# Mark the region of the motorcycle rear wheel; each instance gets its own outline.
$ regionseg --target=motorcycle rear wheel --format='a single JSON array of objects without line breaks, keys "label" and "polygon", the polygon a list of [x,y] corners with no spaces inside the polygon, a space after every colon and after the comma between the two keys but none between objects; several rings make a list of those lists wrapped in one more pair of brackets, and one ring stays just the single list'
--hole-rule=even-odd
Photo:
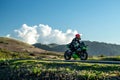
[{"label": "motorcycle rear wheel", "polygon": [[70,60],[71,58],[71,54],[69,50],[67,50],[66,52],[65,50],[64,57],[65,60]]}]

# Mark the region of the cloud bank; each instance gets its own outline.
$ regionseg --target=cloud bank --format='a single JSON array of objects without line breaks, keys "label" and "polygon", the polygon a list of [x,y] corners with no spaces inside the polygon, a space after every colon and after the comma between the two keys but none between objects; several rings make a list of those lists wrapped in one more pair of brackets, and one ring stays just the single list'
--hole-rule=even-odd
[{"label": "cloud bank", "polygon": [[[18,39],[28,43],[31,44],[38,43],[49,44],[51,43],[64,44],[70,43],[71,41],[74,37],[74,35],[78,33],[76,30],[73,30],[69,29],[65,31],[67,32],[63,32],[57,29],[51,29],[53,28],[47,25],[41,24],[40,24],[37,26],[38,25],[34,26],[28,26],[27,24],[23,24],[21,28],[19,29],[14,30],[14,35],[15,33],[14,37]],[[10,34],[6,36],[11,37],[13,36]]]}]

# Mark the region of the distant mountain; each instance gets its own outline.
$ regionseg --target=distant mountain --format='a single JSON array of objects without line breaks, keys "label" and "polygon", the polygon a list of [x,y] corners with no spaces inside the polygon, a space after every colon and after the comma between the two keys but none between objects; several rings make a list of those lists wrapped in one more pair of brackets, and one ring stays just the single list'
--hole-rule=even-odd
[{"label": "distant mountain", "polygon": [[[87,46],[88,44],[88,51],[87,51],[89,55],[104,55],[109,56],[120,55],[120,45],[112,44],[111,44],[100,42],[92,41],[94,42],[88,41],[83,41]],[[46,45],[45,44],[37,43],[32,46],[34,46],[38,48],[39,48],[46,50],[53,51],[61,52],[65,52],[66,49],[67,51],[66,45],[62,45],[54,44],[55,43]]]},{"label": "distant mountain", "polygon": [[67,49],[65,45],[60,45],[52,43],[54,44],[50,44],[46,45],[46,44],[37,43],[32,45],[38,48],[44,49],[45,50],[52,51],[63,52]]}]

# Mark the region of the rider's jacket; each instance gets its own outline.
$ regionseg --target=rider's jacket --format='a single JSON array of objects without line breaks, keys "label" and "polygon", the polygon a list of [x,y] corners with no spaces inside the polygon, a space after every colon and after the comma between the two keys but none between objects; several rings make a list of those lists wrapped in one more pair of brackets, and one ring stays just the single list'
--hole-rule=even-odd
[{"label": "rider's jacket", "polygon": [[74,38],[70,44],[71,46],[72,51],[73,50],[77,50],[80,45],[80,40],[79,40],[76,38]]}]

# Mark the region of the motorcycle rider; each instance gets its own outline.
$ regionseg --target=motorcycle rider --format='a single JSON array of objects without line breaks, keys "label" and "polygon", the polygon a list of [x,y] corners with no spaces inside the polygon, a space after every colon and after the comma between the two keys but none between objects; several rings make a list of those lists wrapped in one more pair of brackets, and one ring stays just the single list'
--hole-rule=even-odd
[{"label": "motorcycle rider", "polygon": [[80,42],[81,38],[80,34],[77,34],[76,33],[75,38],[74,37],[71,43],[70,42],[70,47],[69,47],[72,52],[74,52],[78,50],[79,49],[80,50],[79,46],[80,48]]},{"label": "motorcycle rider", "polygon": [[86,53],[86,49],[87,49],[85,44],[83,43],[85,42],[80,41],[81,39],[81,35],[80,34],[76,34],[75,37],[76,38],[73,38],[72,42],[67,45],[67,46],[69,49],[65,51],[64,57],[66,60],[70,60],[72,56],[74,59],[75,61],[78,57],[79,58],[82,60],[87,60],[88,56],[87,51]]}]

